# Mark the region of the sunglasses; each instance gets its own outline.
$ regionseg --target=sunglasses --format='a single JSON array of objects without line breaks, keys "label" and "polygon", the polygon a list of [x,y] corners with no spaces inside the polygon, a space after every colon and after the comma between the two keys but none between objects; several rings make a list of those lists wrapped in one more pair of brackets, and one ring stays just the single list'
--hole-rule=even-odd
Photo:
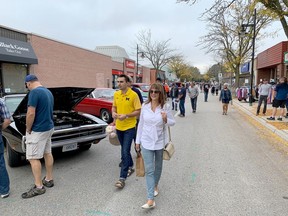
[{"label": "sunglasses", "polygon": [[154,94],[159,94],[161,92],[158,90],[152,90],[148,91],[150,92],[150,94],[156,93]]}]

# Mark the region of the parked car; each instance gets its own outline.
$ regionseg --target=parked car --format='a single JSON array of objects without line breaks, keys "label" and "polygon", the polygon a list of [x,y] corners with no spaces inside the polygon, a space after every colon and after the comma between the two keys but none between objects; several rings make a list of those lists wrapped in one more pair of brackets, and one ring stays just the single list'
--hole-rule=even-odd
[{"label": "parked car", "polygon": [[92,92],[85,98],[75,107],[75,111],[91,114],[101,118],[104,122],[109,123],[113,121],[111,109],[112,109],[113,99],[114,94],[116,90],[111,88],[97,88]]},{"label": "parked car", "polygon": [[[84,113],[79,113],[73,110],[74,105],[75,106],[84,98],[95,89],[92,88],[61,87],[63,88],[49,88],[54,97],[54,109],[53,113],[54,123],[54,132],[52,136],[52,149],[59,148],[64,152],[79,149],[87,150],[91,147],[92,143],[95,144],[106,137],[106,131],[107,123],[92,115]],[[11,167],[20,166],[25,158],[26,147],[25,143],[26,125],[26,117],[28,98],[28,94],[22,94],[8,95],[3,98],[12,116],[12,122],[6,129],[2,131],[3,139],[7,149],[7,157],[8,163]]]},{"label": "parked car", "polygon": [[132,86],[139,88],[144,92],[148,92],[150,87],[150,85],[146,83],[132,83]]}]

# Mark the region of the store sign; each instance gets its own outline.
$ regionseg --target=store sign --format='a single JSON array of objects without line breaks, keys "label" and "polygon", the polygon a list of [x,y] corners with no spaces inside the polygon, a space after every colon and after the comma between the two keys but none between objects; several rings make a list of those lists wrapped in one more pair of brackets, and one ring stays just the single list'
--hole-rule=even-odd
[{"label": "store sign", "polygon": [[250,62],[247,62],[245,63],[241,66],[240,74],[241,72],[241,74],[250,73]]},{"label": "store sign", "polygon": [[287,64],[288,64],[288,52],[284,52],[284,63]]},{"label": "store sign", "polygon": [[13,62],[17,63],[36,64],[38,63],[38,61],[31,44],[27,43],[28,42],[19,41],[2,37],[0,37],[0,61]]},{"label": "store sign", "polygon": [[135,67],[135,62],[134,61],[126,60],[125,59],[125,64],[126,68],[134,69]]}]

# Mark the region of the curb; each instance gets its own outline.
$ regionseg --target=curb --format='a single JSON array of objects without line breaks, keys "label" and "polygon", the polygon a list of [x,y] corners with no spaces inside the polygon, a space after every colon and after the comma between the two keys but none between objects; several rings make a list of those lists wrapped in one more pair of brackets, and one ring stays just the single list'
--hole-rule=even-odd
[{"label": "curb", "polygon": [[273,126],[268,123],[267,122],[267,121],[262,118],[260,118],[254,115],[253,114],[251,111],[244,106],[239,103],[238,101],[234,100],[233,101],[233,105],[235,105],[242,111],[246,114],[251,117],[256,121],[260,123],[262,125],[268,129],[273,133],[277,135],[288,142],[288,132],[286,132],[282,130],[280,130]]}]

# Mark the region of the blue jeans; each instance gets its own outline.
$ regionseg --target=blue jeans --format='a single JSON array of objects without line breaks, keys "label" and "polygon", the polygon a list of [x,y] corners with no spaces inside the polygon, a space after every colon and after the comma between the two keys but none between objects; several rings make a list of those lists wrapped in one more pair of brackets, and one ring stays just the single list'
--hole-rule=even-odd
[{"label": "blue jeans", "polygon": [[179,104],[180,114],[184,115],[185,117],[185,107],[184,103],[185,105],[185,100],[180,100]]},{"label": "blue jeans", "polygon": [[208,92],[205,92],[204,90],[204,101],[207,102],[208,98]]},{"label": "blue jeans", "polygon": [[0,134],[0,195],[3,195],[9,193],[10,188],[9,187],[10,183],[8,174],[5,163],[4,154],[4,144],[2,138],[2,134]]},{"label": "blue jeans", "polygon": [[121,155],[122,165],[120,173],[120,179],[126,179],[127,177],[129,167],[133,167],[133,160],[131,154],[131,145],[133,140],[135,136],[136,131],[134,127],[130,129],[124,131],[116,130],[119,141],[121,145]]},{"label": "blue jeans", "polygon": [[159,150],[149,150],[142,147],[141,149],[143,158],[144,160],[145,174],[147,189],[147,199],[152,200],[154,200],[154,187],[158,185],[161,175],[162,171],[163,159],[163,149]]},{"label": "blue jeans", "polygon": [[192,110],[195,111],[196,111],[197,101],[197,97],[193,98],[190,98],[191,102]]}]

